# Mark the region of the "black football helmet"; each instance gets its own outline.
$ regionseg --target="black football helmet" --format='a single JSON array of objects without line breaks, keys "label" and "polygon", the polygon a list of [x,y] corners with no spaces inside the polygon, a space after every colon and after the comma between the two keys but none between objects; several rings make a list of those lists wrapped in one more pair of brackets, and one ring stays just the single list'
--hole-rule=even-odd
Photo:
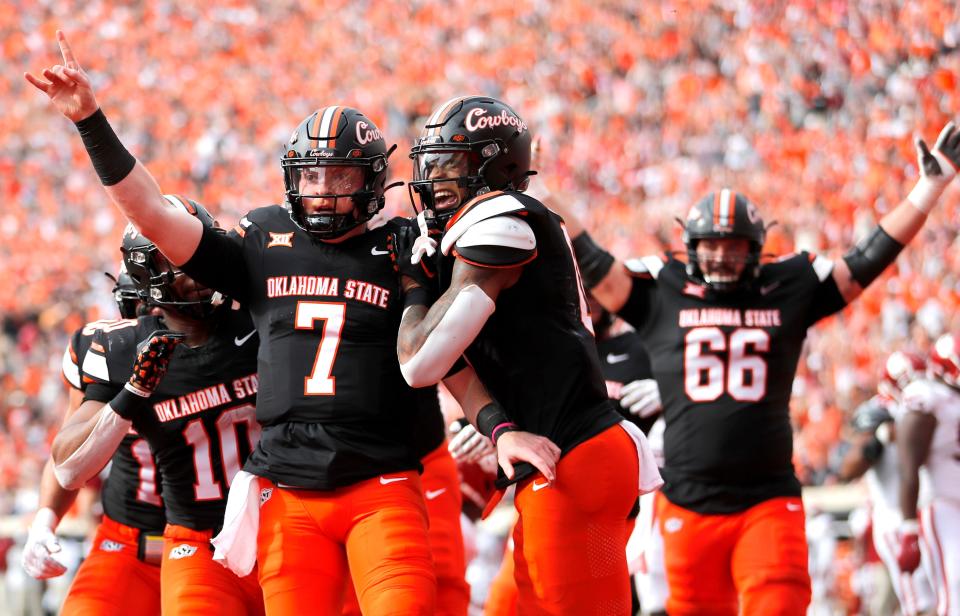
[{"label": "black football helmet", "polygon": [[[334,239],[371,219],[384,206],[389,156],[397,146],[387,148],[382,133],[373,122],[358,110],[342,106],[331,106],[319,109],[302,121],[292,134],[280,163],[283,169],[287,201],[292,209],[291,216],[297,225],[318,239]],[[338,188],[336,178],[328,181],[323,178],[330,172],[344,167],[360,169],[363,173],[358,183],[348,182]],[[310,213],[304,210],[303,197],[333,200],[335,205],[332,210]],[[300,188],[312,175],[326,186],[335,185],[323,193],[306,193]],[[351,199],[353,207],[349,213],[335,213],[338,199]]]},{"label": "black football helmet", "polygon": [[138,309],[141,303],[140,295],[134,282],[127,271],[124,262],[121,261],[118,275],[114,276],[108,272],[103,273],[114,283],[112,292],[120,314],[122,319],[133,319],[138,317]]},{"label": "black football helmet", "polygon": [[[171,263],[153,242],[141,234],[132,224],[128,224],[123,235],[121,250],[126,271],[137,289],[140,299],[148,305],[172,309],[185,316],[195,319],[204,319],[212,315],[225,301],[222,295],[198,284],[186,292],[178,291],[176,281],[186,275]],[[205,227],[212,228],[218,226],[213,217],[200,203],[175,195],[164,195],[165,199],[176,207],[182,208],[198,218]]]},{"label": "black football helmet", "polygon": [[[690,209],[686,221],[681,223],[683,227],[683,240],[688,254],[687,273],[692,277],[702,281],[711,288],[718,291],[731,291],[749,284],[759,275],[761,251],[765,240],[766,228],[757,208],[742,194],[729,189],[723,189],[703,197]],[[704,274],[697,256],[697,245],[700,240],[709,239],[742,238],[749,240],[750,246],[743,271],[738,280],[718,280]]]},{"label": "black football helmet", "polygon": [[[432,112],[410,152],[413,163],[413,181],[409,182],[408,189],[415,212],[426,211],[436,224],[444,225],[466,201],[480,194],[495,190],[526,190],[531,174],[531,134],[526,124],[510,106],[494,98],[479,96],[462,96],[447,101]],[[446,206],[442,203],[447,195],[453,195]],[[466,191],[458,200],[455,194]]]}]

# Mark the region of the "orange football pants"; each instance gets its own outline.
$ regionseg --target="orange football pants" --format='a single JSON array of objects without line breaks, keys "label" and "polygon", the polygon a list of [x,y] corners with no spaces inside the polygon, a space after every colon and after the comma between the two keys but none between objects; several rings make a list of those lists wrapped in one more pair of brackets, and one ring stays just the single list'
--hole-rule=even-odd
[{"label": "orange football pants", "polygon": [[242,578],[213,560],[210,540],[214,534],[213,530],[197,531],[181,526],[168,524],[164,533],[164,548],[161,577],[162,612],[164,616],[185,615],[262,616],[264,612],[264,602],[255,571]]},{"label": "orange football pants", "polygon": [[160,614],[161,600],[160,567],[143,562],[137,558],[139,530],[122,524],[104,516],[97,530],[90,553],[80,567],[73,581],[60,613],[67,616],[109,616],[113,615],[152,616]]},{"label": "orange football pants", "polygon": [[398,615],[429,615],[435,613],[436,579],[427,536],[428,521],[418,473],[408,470],[373,478],[344,488],[324,491],[279,488],[267,479],[260,478],[261,502],[258,547],[259,576],[268,616],[296,614],[339,614],[342,609],[348,575],[357,591],[362,612],[365,616]]},{"label": "orange football pants", "polygon": [[636,445],[624,429],[616,424],[566,453],[557,465],[555,483],[550,486],[540,474],[518,484],[515,501],[519,516],[514,531],[514,566],[518,590],[517,613],[523,616],[547,614],[574,614],[580,616],[595,614],[628,614],[631,608],[630,582],[625,547],[633,520],[628,518],[638,497],[639,465]]},{"label": "orange football pants", "polygon": [[784,497],[768,500],[739,513],[711,515],[699,514],[673,504],[665,498],[657,498],[657,514],[664,543],[665,564],[669,593],[667,612],[671,615],[721,616],[743,614],[805,615],[811,596],[804,514],[801,498]]},{"label": "orange football pants", "polygon": [[484,616],[517,616],[517,587],[515,579],[514,552],[511,545],[507,542],[500,568],[490,587],[484,606]]},{"label": "orange football pants", "polygon": [[[470,602],[470,588],[465,579],[466,566],[464,554],[464,544],[460,520],[462,498],[457,467],[444,442],[421,460],[424,470],[420,477],[429,522],[428,539],[434,564],[437,586],[435,615],[440,616],[466,616]],[[358,616],[362,613],[352,584],[348,583],[342,616]]]}]

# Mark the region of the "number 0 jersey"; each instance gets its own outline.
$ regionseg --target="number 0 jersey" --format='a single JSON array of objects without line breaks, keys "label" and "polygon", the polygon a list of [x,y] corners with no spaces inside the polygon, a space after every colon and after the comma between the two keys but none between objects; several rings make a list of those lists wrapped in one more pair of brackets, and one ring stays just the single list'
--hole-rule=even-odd
[{"label": "number 0 jersey", "polygon": [[[104,513],[113,520],[125,525],[145,531],[161,532],[166,523],[159,487],[160,479],[154,457],[146,440],[132,430],[123,439],[111,459],[109,474],[101,490],[101,496]],[[64,378],[72,388],[85,392],[90,379],[83,377],[83,367],[89,359],[91,365],[101,362],[101,343],[94,343],[95,334],[135,328],[137,321],[132,319],[126,320],[102,320],[89,323],[74,333],[64,354],[62,368]],[[96,351],[90,355],[91,346],[96,346]]]},{"label": "number 0 jersey", "polygon": [[236,299],[248,307],[260,336],[258,418],[263,427],[262,440],[246,464],[246,470],[282,485],[321,490],[345,486],[386,473],[419,469],[419,459],[408,437],[416,417],[416,402],[400,371],[395,348],[402,307],[393,247],[395,228],[390,224],[334,244],[316,241],[291,220],[288,210],[276,205],[249,212],[229,234],[206,228],[195,255],[182,267],[191,277]]},{"label": "number 0 jersey", "polygon": [[[229,484],[251,451],[259,436],[259,426],[255,420],[257,339],[248,315],[241,310],[223,310],[213,317],[217,323],[207,342],[194,349],[182,343],[176,347],[165,376],[149,400],[149,407],[132,418],[134,429],[146,439],[155,455],[162,479],[162,492],[168,522],[196,530],[219,529],[222,524]],[[96,333],[82,375],[90,381],[85,393],[85,399],[109,402],[128,381],[137,353],[137,345],[155,331],[167,328],[160,317],[139,317],[134,327]]]},{"label": "number 0 jersey", "polygon": [[619,315],[638,330],[651,357],[653,372],[660,388],[666,424],[665,441],[664,494],[671,502],[700,513],[727,513],[741,511],[772,497],[800,495],[800,487],[792,467],[792,435],[788,411],[792,385],[808,326],[846,306],[832,276],[832,262],[804,253],[762,266],[757,282],[748,290],[719,294],[688,277],[682,261],[649,257],[627,263],[633,277],[632,292]]},{"label": "number 0 jersey", "polygon": [[[532,197],[516,192],[494,192],[477,198],[463,207],[447,226],[446,235],[457,234],[457,226],[504,217],[514,217],[528,224],[535,238],[535,252],[522,257],[522,272],[517,283],[498,294],[495,310],[464,355],[490,393],[522,429],[550,438],[564,453],[622,420],[607,395],[585,297],[579,279],[570,243],[560,217]],[[461,239],[450,254],[479,267],[501,267],[510,254],[499,245],[491,245],[487,251]],[[440,285],[445,290],[449,285],[455,260],[452,256],[440,260]]]}]

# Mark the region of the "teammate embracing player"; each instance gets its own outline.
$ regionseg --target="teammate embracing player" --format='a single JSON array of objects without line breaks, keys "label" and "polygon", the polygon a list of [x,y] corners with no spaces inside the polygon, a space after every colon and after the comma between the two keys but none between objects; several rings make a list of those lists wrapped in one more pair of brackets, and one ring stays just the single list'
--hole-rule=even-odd
[{"label": "teammate embracing player", "polygon": [[[449,375],[463,356],[497,402],[464,413],[495,444],[505,479],[518,482],[515,502],[520,516],[513,535],[519,613],[624,613],[630,610],[629,580],[625,552],[629,521],[639,490],[655,489],[661,482],[641,432],[623,420],[606,394],[585,297],[569,242],[560,219],[537,200],[522,193],[530,174],[531,140],[527,126],[511,107],[493,98],[464,95],[444,103],[434,110],[411,152],[415,174],[410,190],[418,195],[422,234],[411,253],[401,253],[401,271],[409,274],[407,299],[397,349],[405,379],[414,386],[427,386],[442,379],[463,403],[458,374]],[[541,473],[516,471],[513,461],[531,462]],[[430,297],[434,279],[439,281],[440,298]]]},{"label": "teammate embracing player", "polygon": [[702,199],[690,209],[683,226],[688,262],[655,256],[620,264],[568,218],[584,281],[601,304],[636,327],[653,359],[653,373],[660,387],[666,423],[664,485],[658,513],[665,544],[669,614],[804,614],[810,597],[803,509],[792,463],[792,437],[787,406],[806,328],[843,308],[893,262],[903,246],[914,237],[960,165],[960,135],[950,123],[943,129],[932,151],[918,140],[920,179],[906,200],[882,218],[878,226],[839,261],[802,253],[766,265],[759,262],[766,230],[759,210],[743,195],[724,188]]}]

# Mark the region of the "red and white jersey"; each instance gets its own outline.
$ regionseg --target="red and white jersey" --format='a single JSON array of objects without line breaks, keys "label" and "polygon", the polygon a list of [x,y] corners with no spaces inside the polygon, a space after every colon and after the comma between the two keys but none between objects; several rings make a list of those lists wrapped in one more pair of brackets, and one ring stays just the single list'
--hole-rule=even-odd
[{"label": "red and white jersey", "polygon": [[905,388],[903,394],[903,407],[908,412],[930,413],[936,417],[937,423],[925,465],[929,473],[934,499],[948,498],[960,502],[960,392],[936,380],[922,379],[912,383]]}]

